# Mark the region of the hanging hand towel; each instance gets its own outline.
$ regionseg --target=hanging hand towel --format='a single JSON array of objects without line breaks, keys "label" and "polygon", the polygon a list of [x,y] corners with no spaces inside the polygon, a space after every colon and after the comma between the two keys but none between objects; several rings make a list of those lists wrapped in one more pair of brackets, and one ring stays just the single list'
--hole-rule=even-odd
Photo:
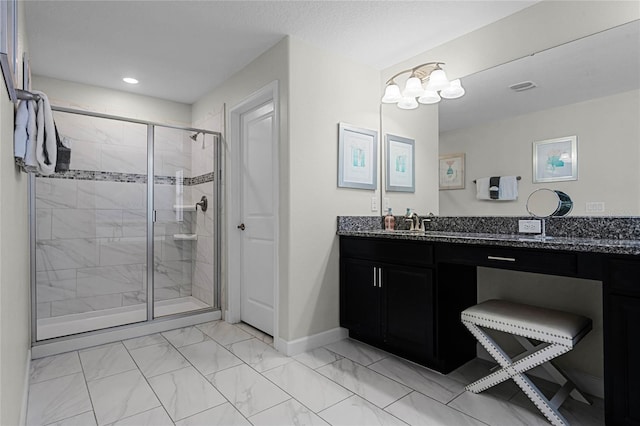
[{"label": "hanging hand towel", "polygon": [[42,92],[35,91],[33,92],[41,97],[38,102],[37,121],[36,156],[38,163],[39,172],[44,175],[54,174],[57,157],[57,143],[55,133],[55,127],[52,113],[49,101],[46,95]]},{"label": "hanging hand towel", "polygon": [[476,179],[476,198],[482,200],[491,200],[489,191],[490,183],[490,177],[485,177]]},{"label": "hanging hand towel", "polygon": [[33,173],[38,172],[38,165],[36,153],[37,123],[37,101],[32,100],[27,101],[28,114],[26,150],[24,160],[24,168],[26,172]]},{"label": "hanging hand towel", "polygon": [[24,161],[26,154],[28,134],[27,136],[28,110],[27,101],[23,100],[19,104],[16,114],[15,120],[14,143],[14,155],[16,163],[22,168],[24,169]]},{"label": "hanging hand towel", "polygon": [[499,195],[498,199],[507,201],[510,200],[517,200],[518,196],[518,191],[517,176],[501,176],[499,184]]}]

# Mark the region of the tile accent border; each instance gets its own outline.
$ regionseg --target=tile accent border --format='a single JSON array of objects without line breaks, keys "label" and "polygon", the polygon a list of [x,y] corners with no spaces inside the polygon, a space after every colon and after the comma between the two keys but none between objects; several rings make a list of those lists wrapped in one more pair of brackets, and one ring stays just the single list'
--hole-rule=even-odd
[{"label": "tile accent border", "polygon": [[[106,181],[110,182],[133,183],[147,183],[147,174],[142,174],[111,172],[96,171],[74,170],[68,170],[70,171],[48,175],[36,174],[37,178],[63,179],[72,180]],[[192,186],[204,183],[214,182],[215,172],[211,172],[193,178],[185,177],[181,179],[184,186]],[[154,176],[154,184],[161,184],[176,185],[178,179],[173,176]]]}]

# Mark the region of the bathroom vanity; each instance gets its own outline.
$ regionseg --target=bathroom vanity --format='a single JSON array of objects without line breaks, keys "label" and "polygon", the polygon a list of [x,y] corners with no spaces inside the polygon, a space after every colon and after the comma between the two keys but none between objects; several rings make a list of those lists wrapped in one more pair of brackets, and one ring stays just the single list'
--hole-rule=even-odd
[{"label": "bathroom vanity", "polygon": [[339,227],[340,243],[340,325],[348,329],[350,337],[363,341],[443,373],[449,372],[476,356],[475,340],[460,323],[460,311],[476,303],[477,285],[475,269],[479,266],[603,281],[605,403],[607,424],[623,425],[640,424],[640,274],[640,241],[559,237],[543,240],[519,235],[452,232],[416,232],[371,230],[346,230]]}]

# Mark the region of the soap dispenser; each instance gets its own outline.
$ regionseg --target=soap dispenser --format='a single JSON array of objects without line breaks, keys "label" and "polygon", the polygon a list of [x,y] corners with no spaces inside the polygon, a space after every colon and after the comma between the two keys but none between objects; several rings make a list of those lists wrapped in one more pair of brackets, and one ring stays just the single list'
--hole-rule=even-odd
[{"label": "soap dispenser", "polygon": [[388,212],[384,219],[384,222],[385,230],[389,231],[390,230],[394,230],[395,228],[395,218],[392,213],[392,209],[388,207]]}]

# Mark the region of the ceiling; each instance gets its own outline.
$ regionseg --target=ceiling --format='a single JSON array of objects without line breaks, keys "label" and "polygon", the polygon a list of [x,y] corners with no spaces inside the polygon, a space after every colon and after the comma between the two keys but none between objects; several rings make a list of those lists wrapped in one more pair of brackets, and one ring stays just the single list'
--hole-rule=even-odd
[{"label": "ceiling", "polygon": [[[381,70],[537,3],[531,0],[503,1],[363,1],[185,1],[89,1],[31,0],[24,2],[31,68],[33,74],[125,91],[190,104],[219,85],[287,35],[300,39],[312,45],[331,51]],[[124,76],[136,77],[141,83],[132,87],[121,81]]]},{"label": "ceiling", "polygon": [[[439,105],[439,127],[441,132],[472,126],[551,108],[580,102],[640,88],[640,21],[635,21],[611,29],[468,76],[462,79],[466,92],[464,97],[454,100],[443,100]],[[538,86],[527,91],[513,92],[508,86],[526,81],[532,81]]]}]

